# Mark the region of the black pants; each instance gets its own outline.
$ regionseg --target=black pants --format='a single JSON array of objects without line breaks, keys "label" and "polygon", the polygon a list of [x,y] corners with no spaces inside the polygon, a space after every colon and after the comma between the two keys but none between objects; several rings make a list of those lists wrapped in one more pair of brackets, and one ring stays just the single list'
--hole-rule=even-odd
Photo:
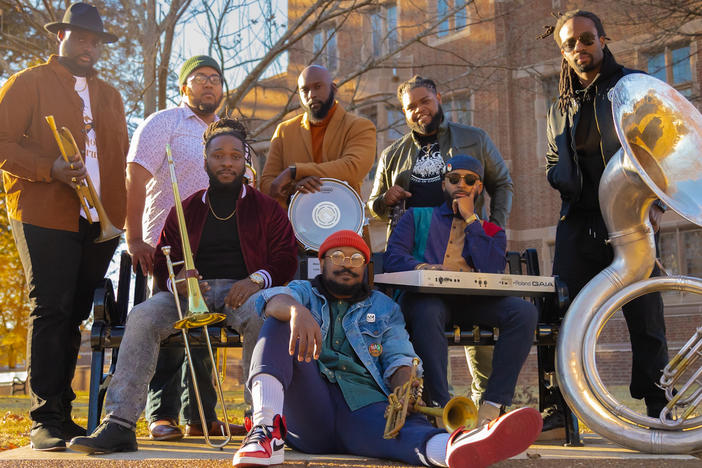
[{"label": "black pants", "polygon": [[11,220],[13,234],[26,277],[31,310],[28,326],[27,358],[28,362],[28,377],[31,399],[30,417],[36,423],[59,425],[69,417],[75,395],[71,387],[81,340],[79,325],[90,315],[95,287],[102,281],[119,241],[118,238],[99,244],[93,243],[100,231],[98,222],[91,225],[81,217],[78,232],[74,232],[44,228]]},{"label": "black pants", "polygon": [[[663,305],[660,293],[651,293],[633,300],[622,308],[629,332],[632,350],[632,371],[630,391],[632,397],[638,399],[644,398],[648,407],[656,407],[667,402],[663,391],[656,386],[662,371],[668,361]],[[567,285],[571,299],[575,297],[586,284],[590,280],[613,261],[613,248],[604,242],[607,237],[607,229],[599,212],[573,212],[558,224],[556,238],[553,274],[559,276]],[[657,276],[659,272],[657,266],[651,276]]]}]

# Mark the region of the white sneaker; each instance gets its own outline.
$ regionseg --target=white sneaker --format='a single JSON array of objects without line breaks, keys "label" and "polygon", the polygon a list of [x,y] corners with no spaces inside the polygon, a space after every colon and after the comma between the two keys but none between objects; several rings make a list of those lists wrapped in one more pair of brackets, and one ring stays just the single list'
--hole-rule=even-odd
[{"label": "white sneaker", "polygon": [[284,451],[285,447],[284,440],[287,431],[284,418],[280,415],[275,415],[272,426],[260,425],[252,427],[243,441],[241,446],[235,454],[233,458],[233,465],[237,467],[245,467],[266,466],[280,464],[284,463]]},{"label": "white sneaker", "polygon": [[461,428],[457,429],[450,437],[447,446],[447,462],[450,468],[478,468],[485,467],[514,456],[523,452],[535,441],[541,432],[542,420],[540,413],[534,409],[526,407],[507,413],[483,426],[471,431],[465,431]]}]

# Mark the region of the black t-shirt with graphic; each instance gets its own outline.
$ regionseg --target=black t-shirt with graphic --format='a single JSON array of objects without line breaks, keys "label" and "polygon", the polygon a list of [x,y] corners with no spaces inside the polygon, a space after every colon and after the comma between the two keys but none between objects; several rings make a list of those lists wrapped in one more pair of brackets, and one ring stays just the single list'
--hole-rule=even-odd
[{"label": "black t-shirt with graphic", "polygon": [[440,151],[437,135],[421,136],[415,134],[421,146],[420,150],[412,169],[409,184],[409,192],[413,194],[406,202],[406,207],[418,207],[437,206],[443,203],[444,199],[441,184],[441,176],[445,163]]}]

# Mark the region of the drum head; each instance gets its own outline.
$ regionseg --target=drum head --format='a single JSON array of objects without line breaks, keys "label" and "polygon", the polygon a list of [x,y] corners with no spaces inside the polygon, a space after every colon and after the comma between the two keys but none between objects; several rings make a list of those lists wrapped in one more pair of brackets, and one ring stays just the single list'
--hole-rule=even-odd
[{"label": "drum head", "polygon": [[342,230],[351,230],[360,234],[362,230],[364,219],[364,211],[362,202],[358,194],[347,183],[331,178],[322,178],[323,185],[319,192],[304,194],[298,191],[292,197],[288,211],[288,215],[299,243],[308,250],[317,251],[325,239],[333,233]]}]

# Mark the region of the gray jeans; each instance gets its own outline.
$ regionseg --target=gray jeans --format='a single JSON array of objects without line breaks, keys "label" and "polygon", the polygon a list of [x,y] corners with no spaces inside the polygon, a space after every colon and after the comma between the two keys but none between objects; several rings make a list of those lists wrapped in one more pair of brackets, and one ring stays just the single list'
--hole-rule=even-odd
[{"label": "gray jeans", "polygon": [[[105,402],[106,420],[134,429],[137,421],[145,406],[148,385],[155,371],[160,341],[179,331],[173,328],[173,323],[179,318],[173,295],[169,292],[160,292],[135,307],[128,314],[124,336],[121,343],[116,369],[108,388]],[[258,293],[253,295],[239,309],[234,309],[224,304],[224,300],[235,280],[208,280],[211,289],[203,296],[211,312],[226,313],[226,324],[237,331],[243,338],[243,366],[244,380],[247,380],[252,353],[264,320],[255,313],[254,306]],[[181,302],[184,313],[186,306]]]}]

